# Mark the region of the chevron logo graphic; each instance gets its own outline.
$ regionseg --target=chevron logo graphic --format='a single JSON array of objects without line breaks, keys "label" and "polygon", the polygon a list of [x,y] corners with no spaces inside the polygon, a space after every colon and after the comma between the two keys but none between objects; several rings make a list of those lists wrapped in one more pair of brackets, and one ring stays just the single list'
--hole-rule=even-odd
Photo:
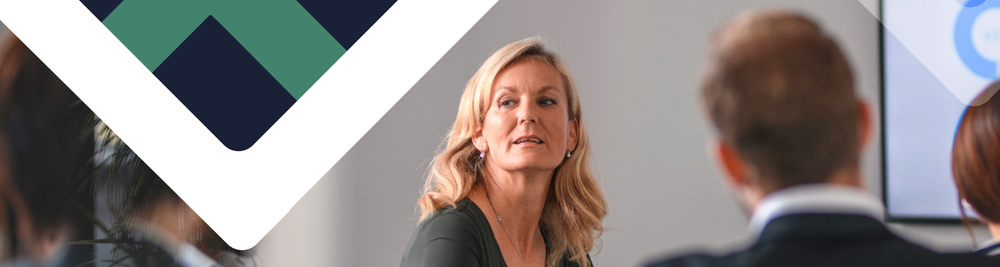
[{"label": "chevron logo graphic", "polygon": [[227,148],[238,151],[250,148],[393,4],[396,0],[341,1],[305,0],[182,0],[160,1],[134,0],[81,0],[83,4],[188,108]]},{"label": "chevron logo graphic", "polygon": [[497,0],[382,1],[261,0],[0,0],[0,19],[25,44],[176,192],[194,211],[234,249],[251,249],[270,231],[314,184],[325,175],[434,64],[495,4]]}]

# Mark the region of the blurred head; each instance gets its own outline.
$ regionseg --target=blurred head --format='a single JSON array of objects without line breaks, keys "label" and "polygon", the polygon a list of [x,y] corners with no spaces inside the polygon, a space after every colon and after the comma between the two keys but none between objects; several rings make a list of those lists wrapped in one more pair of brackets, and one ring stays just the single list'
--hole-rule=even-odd
[{"label": "blurred head", "polygon": [[[811,20],[801,15],[786,11],[745,12],[728,23],[715,34],[710,43],[708,67],[702,83],[701,100],[719,137],[712,150],[721,163],[731,183],[741,192],[756,195],[747,197],[758,199],[771,192],[795,185],[829,182],[843,172],[857,172],[860,150],[868,134],[868,109],[855,95],[851,69],[836,43]],[[856,174],[852,181],[839,181],[861,186]]]},{"label": "blurred head", "polygon": [[13,225],[8,225],[16,234],[15,241],[18,245],[7,252],[20,256],[29,256],[43,262],[59,249],[69,227],[69,215],[75,211],[74,200],[79,186],[77,178],[87,165],[86,159],[92,152],[92,143],[87,141],[86,126],[91,115],[90,110],[15,36],[8,34],[0,47],[0,121],[0,154],[4,169],[0,170],[3,205],[10,208]]},{"label": "blurred head", "polygon": [[[554,170],[548,197],[542,212],[541,225],[548,244],[547,262],[549,267],[565,255],[575,262],[586,263],[588,253],[603,230],[601,222],[606,213],[606,203],[589,166],[590,149],[575,85],[568,69],[558,57],[548,49],[543,39],[529,38],[505,46],[488,58],[468,83],[460,101],[458,114],[446,142],[446,148],[435,157],[423,194],[418,201],[422,219],[467,197],[474,186],[483,183],[487,164],[493,164],[498,168],[511,171]],[[481,151],[486,153],[485,159],[480,158]],[[573,152],[569,158],[567,152]]]},{"label": "blurred head", "polygon": [[962,117],[955,136],[952,157],[952,169],[954,180],[960,196],[967,201],[983,220],[993,223],[1000,223],[1000,163],[1000,109],[1000,100],[995,97],[991,97],[981,105],[968,107]]}]

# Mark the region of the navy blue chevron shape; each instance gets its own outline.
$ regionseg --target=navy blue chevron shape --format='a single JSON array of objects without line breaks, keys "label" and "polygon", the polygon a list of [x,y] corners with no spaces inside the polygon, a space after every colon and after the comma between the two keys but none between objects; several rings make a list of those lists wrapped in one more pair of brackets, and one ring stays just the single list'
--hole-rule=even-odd
[{"label": "navy blue chevron shape", "polygon": [[251,147],[296,100],[254,58],[214,17],[210,16],[152,73],[227,147],[232,150],[241,151]]},{"label": "navy blue chevron shape", "polygon": [[[210,16],[152,73],[221,141],[230,150],[241,151],[249,148],[297,101],[275,79],[215,18]],[[396,0],[348,1],[297,0],[345,49],[350,49],[393,4]],[[94,16],[103,22],[124,0],[80,0]]]}]

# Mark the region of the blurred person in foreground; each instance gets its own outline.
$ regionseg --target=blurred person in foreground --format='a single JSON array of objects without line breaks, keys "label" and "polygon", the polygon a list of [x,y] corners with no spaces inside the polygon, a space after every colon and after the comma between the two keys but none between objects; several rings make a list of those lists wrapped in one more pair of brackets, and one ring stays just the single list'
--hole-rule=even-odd
[{"label": "blurred person in foreground", "polygon": [[[257,260],[231,253],[227,245],[125,145],[105,126],[94,115],[60,79],[14,35],[7,33],[0,45],[0,218],[0,266],[85,266],[96,261],[92,251],[88,259],[73,258],[67,252],[82,245],[103,244],[112,245],[113,266],[187,266],[198,267],[221,266],[256,266]],[[77,222],[72,220],[73,213],[93,213],[87,204],[93,203],[92,197],[81,200],[77,196],[105,191],[112,221],[108,226],[90,214],[91,221]],[[90,235],[97,229],[106,237],[99,240],[76,240],[82,236],[80,224]],[[95,136],[103,140],[101,145],[95,148]],[[84,250],[96,251],[88,246]]]},{"label": "blurred person in foreground", "polygon": [[[978,214],[981,221],[985,222],[991,233],[992,239],[980,245],[977,253],[988,256],[995,256],[1000,255],[1000,99],[994,95],[1000,85],[1000,81],[996,81],[988,87],[965,111],[956,132],[953,148],[952,159],[952,168],[953,176],[960,198]],[[965,209],[960,206],[964,218]]]},{"label": "blurred person in foreground", "polygon": [[434,159],[423,194],[418,201],[421,212],[421,220],[409,242],[400,265],[405,267],[430,266],[591,266],[589,254],[603,230],[601,222],[607,211],[606,203],[589,165],[590,147],[583,120],[580,102],[569,70],[557,56],[547,48],[543,40],[532,38],[507,45],[490,56],[468,83],[462,96],[457,117],[447,140],[447,147]]},{"label": "blurred person in foreground", "polygon": [[89,234],[78,232],[72,218],[74,212],[78,212],[75,204],[81,184],[78,178],[87,167],[87,159],[93,149],[92,142],[87,141],[87,122],[92,113],[40,60],[16,37],[7,31],[0,46],[0,262],[0,266],[72,266],[80,263],[66,255],[71,249],[64,245],[78,234]]},{"label": "blurred person in foreground", "polygon": [[97,122],[96,128],[98,143],[94,161],[99,165],[95,172],[95,191],[103,191],[112,219],[111,224],[99,226],[106,237],[99,243],[112,245],[112,261],[120,261],[136,267],[150,266],[205,267],[253,267],[262,266],[254,251],[240,251],[233,249],[212,229],[147,165],[109,128],[101,122]]},{"label": "blurred person in foreground", "polygon": [[710,41],[708,67],[701,87],[701,100],[718,135],[708,149],[718,161],[733,191],[753,213],[748,230],[757,237],[756,243],[744,250],[721,256],[691,254],[652,263],[648,266],[1000,266],[991,258],[969,254],[939,254],[903,240],[888,231],[882,220],[884,212],[881,202],[866,191],[859,170],[859,156],[870,135],[871,124],[869,107],[856,96],[851,69],[837,44],[810,19],[789,11],[774,10],[742,13],[724,26]]}]

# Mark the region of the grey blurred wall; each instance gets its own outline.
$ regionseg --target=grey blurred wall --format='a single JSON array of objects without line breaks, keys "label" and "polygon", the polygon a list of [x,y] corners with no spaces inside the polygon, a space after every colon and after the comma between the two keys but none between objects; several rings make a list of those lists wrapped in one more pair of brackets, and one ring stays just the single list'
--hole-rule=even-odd
[{"label": "grey blurred wall", "polygon": [[[701,248],[726,250],[748,241],[745,234],[747,217],[731,196],[713,162],[706,155],[705,144],[713,135],[696,102],[696,90],[703,65],[704,48],[712,31],[734,15],[749,8],[786,7],[801,10],[814,16],[838,39],[854,67],[860,94],[878,111],[879,69],[878,22],[866,6],[877,13],[877,1],[838,0],[666,1],[501,1],[457,43],[361,141],[306,195],[256,249],[268,266],[397,266],[405,246],[416,224],[415,205],[429,163],[454,119],[460,95],[467,80],[493,51],[511,42],[528,37],[540,35],[552,41],[575,75],[595,156],[594,163],[610,207],[601,249],[592,253],[596,266],[633,266],[668,252]],[[945,252],[972,248],[966,233],[957,226],[892,225],[893,229],[910,239]],[[878,138],[874,138],[863,156],[864,174],[870,191],[881,194]]]}]

